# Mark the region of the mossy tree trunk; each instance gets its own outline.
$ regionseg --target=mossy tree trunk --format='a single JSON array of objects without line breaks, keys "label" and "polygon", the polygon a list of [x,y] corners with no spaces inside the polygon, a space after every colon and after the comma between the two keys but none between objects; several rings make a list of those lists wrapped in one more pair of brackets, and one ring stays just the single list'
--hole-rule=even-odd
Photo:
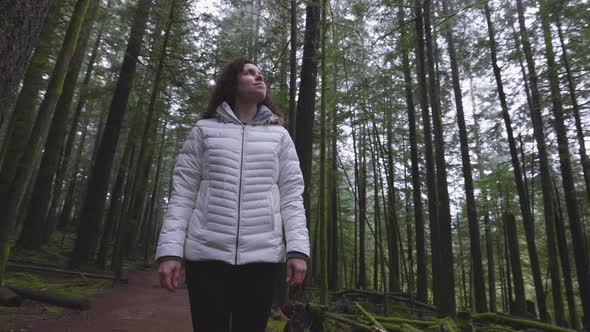
[{"label": "mossy tree trunk", "polygon": [[69,130],[64,149],[56,176],[52,203],[49,211],[48,220],[48,229],[52,229],[58,225],[65,201],[65,195],[68,191],[69,183],[73,180],[66,177],[68,171],[72,165],[72,156],[76,135],[80,126],[80,118],[88,96],[89,83],[92,77],[93,69],[97,61],[98,53],[102,40],[104,26],[100,31],[99,31],[94,42],[92,52],[88,61],[84,79],[78,93],[79,96]]},{"label": "mossy tree trunk", "polygon": [[[8,239],[8,233],[12,224],[16,220],[19,204],[26,192],[28,181],[32,172],[34,163],[37,159],[48,133],[51,120],[58,99],[61,93],[67,70],[77,44],[79,35],[89,4],[89,0],[77,0],[69,26],[52,74],[48,88],[43,101],[40,105],[38,115],[32,132],[36,133],[29,138],[26,150],[19,156],[12,158],[5,158],[0,175],[0,207],[3,213],[0,219],[0,252],[9,254]],[[0,261],[0,279],[4,272],[5,262]],[[0,257],[6,259],[8,257]]]},{"label": "mossy tree trunk", "polygon": [[69,65],[68,71],[63,84],[63,91],[57,102],[43,153],[38,175],[35,182],[30,205],[36,207],[28,212],[25,221],[25,225],[18,242],[18,246],[30,249],[38,249],[48,241],[54,227],[48,224],[49,209],[53,198],[54,180],[59,167],[60,156],[63,150],[68,127],[72,101],[77,80],[86,52],[87,43],[93,26],[100,1],[93,1],[88,9],[87,14],[81,29],[76,47]]}]

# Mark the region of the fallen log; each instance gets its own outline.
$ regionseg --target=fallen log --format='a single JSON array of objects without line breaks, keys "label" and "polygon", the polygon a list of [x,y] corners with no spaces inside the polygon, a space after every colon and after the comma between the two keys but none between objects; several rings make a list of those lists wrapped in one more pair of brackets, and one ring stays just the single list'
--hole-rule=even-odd
[{"label": "fallen log", "polygon": [[48,291],[28,288],[6,283],[5,286],[22,297],[41,302],[53,305],[82,310],[88,310],[90,306],[89,299],[75,296],[61,294]]},{"label": "fallen log", "polygon": [[385,331],[385,329],[382,324],[377,321],[374,316],[367,311],[357,302],[355,302],[356,307],[364,314],[364,316],[368,318],[372,325],[380,330]]},{"label": "fallen log", "polygon": [[361,330],[366,331],[379,331],[372,327],[358,322],[347,318],[345,318],[336,314],[328,312],[324,312],[323,315],[325,318],[330,319],[344,323]]},{"label": "fallen log", "polygon": [[52,268],[60,268],[61,266],[57,264],[54,264],[39,262],[34,261],[30,259],[14,257],[12,257],[8,259],[8,263],[23,264],[37,266]]},{"label": "fallen log", "polygon": [[10,289],[6,287],[2,286],[0,286],[0,303],[1,305],[13,307],[20,306],[22,302],[22,298],[17,294]]},{"label": "fallen log", "polygon": [[512,327],[521,328],[532,328],[552,332],[575,332],[575,330],[564,328],[534,320],[512,316],[507,314],[499,313],[477,313],[472,315],[473,322],[491,322],[503,325],[507,325]]},{"label": "fallen log", "polygon": [[117,280],[122,282],[127,283],[127,278],[121,278],[119,279],[114,276],[83,272],[81,271],[75,271],[59,269],[44,267],[10,263],[6,265],[8,269],[17,269],[33,271],[48,272],[58,273],[62,274],[75,275],[85,279],[89,278],[111,280]]}]

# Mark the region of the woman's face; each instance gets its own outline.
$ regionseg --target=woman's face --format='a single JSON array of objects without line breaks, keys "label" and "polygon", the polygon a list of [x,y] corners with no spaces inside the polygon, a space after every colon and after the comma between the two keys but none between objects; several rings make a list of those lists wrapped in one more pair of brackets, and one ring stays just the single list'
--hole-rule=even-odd
[{"label": "woman's face", "polygon": [[266,86],[264,82],[263,77],[258,67],[254,64],[246,63],[238,75],[237,94],[235,99],[254,102],[257,104],[261,103],[266,97]]}]

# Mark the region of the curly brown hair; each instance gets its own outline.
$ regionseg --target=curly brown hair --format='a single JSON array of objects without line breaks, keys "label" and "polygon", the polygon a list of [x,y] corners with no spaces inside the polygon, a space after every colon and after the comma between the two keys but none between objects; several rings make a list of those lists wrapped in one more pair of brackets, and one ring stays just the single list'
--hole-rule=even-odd
[{"label": "curly brown hair", "polygon": [[[232,60],[228,61],[222,66],[211,93],[206,111],[203,116],[203,118],[212,118],[216,117],[216,109],[225,101],[232,109],[235,109],[235,97],[237,92],[238,76],[241,72],[245,64],[251,64],[256,65],[255,63],[243,57],[239,57]],[[273,113],[279,117],[281,123],[284,123],[284,116],[273,103],[270,96],[270,89],[267,84],[267,91],[265,99],[258,105],[266,105]]]}]

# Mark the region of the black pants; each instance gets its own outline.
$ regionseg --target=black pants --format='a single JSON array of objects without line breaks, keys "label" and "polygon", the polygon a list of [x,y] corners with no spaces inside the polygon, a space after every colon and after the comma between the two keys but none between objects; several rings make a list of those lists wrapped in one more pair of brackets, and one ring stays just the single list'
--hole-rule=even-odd
[{"label": "black pants", "polygon": [[278,275],[280,263],[254,263],[242,265],[232,265],[218,261],[204,261],[198,262],[186,261],[186,281],[188,288],[194,332],[264,332],[272,303],[274,289]]}]

